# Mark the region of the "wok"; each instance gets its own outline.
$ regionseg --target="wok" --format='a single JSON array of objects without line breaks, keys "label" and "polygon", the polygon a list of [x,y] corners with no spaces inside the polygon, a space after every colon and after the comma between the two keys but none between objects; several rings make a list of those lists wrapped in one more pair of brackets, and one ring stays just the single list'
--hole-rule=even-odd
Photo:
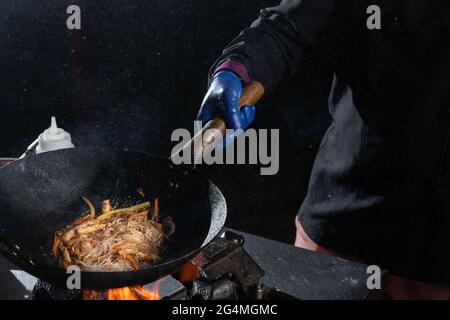
[{"label": "wok", "polygon": [[51,252],[54,231],[65,226],[86,212],[86,207],[81,198],[85,193],[96,206],[97,212],[103,199],[110,199],[114,207],[124,207],[143,202],[143,198],[137,193],[136,188],[142,188],[146,195],[145,199],[159,198],[161,216],[171,216],[175,222],[176,230],[161,255],[162,260],[148,268],[127,272],[81,272],[81,287],[98,289],[128,286],[148,283],[173,272],[194,256],[219,233],[224,224],[227,212],[225,199],[219,189],[210,181],[191,169],[174,167],[170,161],[139,152],[76,148],[44,153],[16,161],[0,169],[0,252],[20,268],[40,279],[53,284],[65,286],[68,275],[64,269],[58,266]]}]

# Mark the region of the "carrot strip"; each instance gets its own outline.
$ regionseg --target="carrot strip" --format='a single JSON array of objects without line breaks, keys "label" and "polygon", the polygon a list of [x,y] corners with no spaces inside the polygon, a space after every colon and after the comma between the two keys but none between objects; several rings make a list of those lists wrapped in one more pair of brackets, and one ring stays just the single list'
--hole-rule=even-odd
[{"label": "carrot strip", "polygon": [[132,266],[134,270],[137,270],[139,267],[135,259],[132,257],[128,255],[128,256],[125,257],[125,258]]},{"label": "carrot strip", "polygon": [[58,253],[58,247],[60,242],[60,238],[55,231],[54,236],[54,241],[52,247],[52,249],[51,249],[54,256],[57,257]]},{"label": "carrot strip", "polygon": [[131,216],[134,217],[147,216],[148,214],[148,210],[146,210],[144,211],[132,214]]},{"label": "carrot strip", "polygon": [[158,198],[155,198],[154,203],[154,207],[152,209],[152,220],[157,221],[159,220],[159,202]]}]

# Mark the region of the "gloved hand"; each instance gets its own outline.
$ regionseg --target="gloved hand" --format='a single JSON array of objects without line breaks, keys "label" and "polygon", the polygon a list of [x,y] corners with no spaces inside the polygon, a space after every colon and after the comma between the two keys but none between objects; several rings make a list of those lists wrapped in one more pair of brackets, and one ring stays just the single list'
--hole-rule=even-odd
[{"label": "gloved hand", "polygon": [[232,135],[226,135],[221,144],[225,147],[230,143],[251,124],[254,119],[256,108],[252,105],[245,105],[238,109],[238,102],[243,89],[241,81],[232,71],[219,71],[213,78],[209,88],[206,94],[198,114],[197,119],[203,122],[203,124],[212,119],[214,115],[218,113],[223,116],[228,128],[238,130]]}]

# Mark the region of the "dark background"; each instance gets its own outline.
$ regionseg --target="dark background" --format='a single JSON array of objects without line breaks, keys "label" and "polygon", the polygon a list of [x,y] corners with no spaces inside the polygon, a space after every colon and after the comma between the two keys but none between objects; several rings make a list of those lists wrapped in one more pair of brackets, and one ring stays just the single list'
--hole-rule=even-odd
[{"label": "dark background", "polygon": [[[59,125],[71,133],[75,145],[99,144],[146,151],[168,157],[174,144],[169,139],[174,128],[185,127],[192,131],[193,121],[205,92],[208,70],[225,45],[256,18],[260,9],[277,4],[279,1],[233,0],[163,0],[71,1],[3,0],[0,6],[0,156],[19,156],[30,142],[49,126],[51,115],[56,116]],[[329,122],[326,102],[331,76],[319,62],[311,58],[298,70],[297,76],[259,104],[254,128],[280,128],[280,172],[274,176],[261,176],[257,165],[213,166],[200,169],[223,190],[229,205],[229,215],[227,226],[288,242],[294,241],[294,218],[306,191],[310,170],[320,139]],[[82,11],[82,30],[69,31],[66,27],[66,7],[71,4],[78,4]]]}]

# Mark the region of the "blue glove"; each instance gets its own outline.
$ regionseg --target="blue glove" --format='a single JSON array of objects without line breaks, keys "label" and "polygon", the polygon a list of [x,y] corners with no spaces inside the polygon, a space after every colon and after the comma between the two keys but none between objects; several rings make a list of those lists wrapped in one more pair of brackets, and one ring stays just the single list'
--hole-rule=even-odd
[{"label": "blue glove", "polygon": [[209,88],[205,96],[197,117],[204,124],[211,119],[218,113],[224,117],[228,129],[234,129],[238,132],[232,135],[226,135],[221,143],[224,147],[228,146],[231,142],[251,124],[254,119],[256,110],[254,106],[250,105],[242,106],[239,111],[238,102],[243,89],[241,81],[232,71],[219,71],[213,78]]}]

